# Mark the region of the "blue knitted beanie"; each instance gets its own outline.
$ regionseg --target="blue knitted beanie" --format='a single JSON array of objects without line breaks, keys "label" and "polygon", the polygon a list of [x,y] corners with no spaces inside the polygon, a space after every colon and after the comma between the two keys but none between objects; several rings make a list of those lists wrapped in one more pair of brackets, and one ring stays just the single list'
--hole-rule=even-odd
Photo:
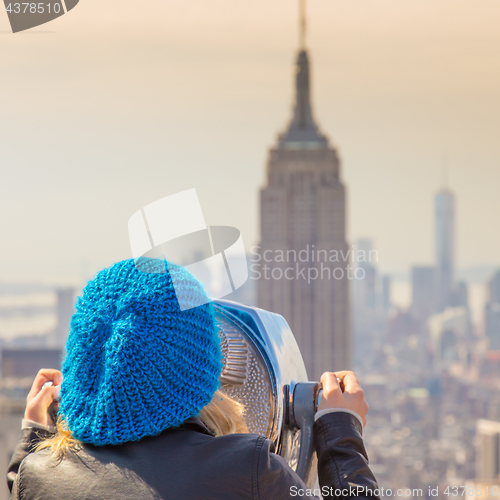
[{"label": "blue knitted beanie", "polygon": [[98,445],[116,444],[139,440],[145,436],[158,434],[167,428],[179,426],[186,419],[197,414],[208,403],[219,386],[219,377],[222,367],[222,357],[212,304],[208,304],[180,311],[172,280],[184,303],[199,303],[201,295],[206,296],[202,286],[184,269],[160,260],[150,260],[150,274],[137,270],[133,260],[126,260],[102,271],[88,283],[76,304],[76,311],[71,321],[66,357],[62,367],[63,379],[60,396],[60,410],[75,438],[83,442]]}]

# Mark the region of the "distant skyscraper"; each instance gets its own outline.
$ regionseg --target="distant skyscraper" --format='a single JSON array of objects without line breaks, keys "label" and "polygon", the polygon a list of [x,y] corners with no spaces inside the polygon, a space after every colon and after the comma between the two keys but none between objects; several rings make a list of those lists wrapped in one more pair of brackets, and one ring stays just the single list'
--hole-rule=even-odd
[{"label": "distant skyscraper", "polygon": [[34,378],[40,369],[45,368],[53,368],[60,369],[61,357],[62,349],[52,348],[48,349],[44,348],[30,349],[23,348],[15,349],[7,348],[9,349],[2,349],[1,356],[1,378],[24,378],[22,377]]},{"label": "distant skyscraper", "polygon": [[[292,120],[284,133],[279,136],[277,145],[270,149],[267,166],[267,185],[261,190],[261,265],[266,264],[277,272],[267,277],[263,276],[258,283],[258,306],[281,314],[288,320],[301,348],[310,377],[318,378],[324,370],[349,369],[351,357],[349,295],[346,267],[350,263],[341,257],[339,262],[331,262],[331,252],[346,256],[348,249],[345,232],[345,190],[340,177],[340,163],[336,151],[314,121],[310,99],[310,72],[308,52],[305,47],[305,23],[304,4],[302,0],[301,11],[300,49],[297,56],[295,102]],[[316,279],[308,279],[314,271],[318,272]],[[279,252],[285,252],[284,258],[279,256]]]},{"label": "distant skyscraper", "polygon": [[388,275],[384,275],[382,278],[382,306],[384,311],[388,311],[391,307],[391,277]]},{"label": "distant skyscraper", "polygon": [[476,454],[476,479],[497,480],[500,473],[500,423],[495,421],[485,420],[478,420],[476,424],[477,447]]},{"label": "distant skyscraper", "polygon": [[378,305],[378,280],[377,271],[375,265],[377,261],[372,259],[372,253],[376,253],[373,248],[373,244],[371,240],[366,238],[360,238],[355,243],[356,254],[360,258],[355,264],[362,272],[363,279],[354,280],[353,287],[353,296],[354,308],[369,309],[375,309]]},{"label": "distant skyscraper", "polygon": [[485,333],[489,340],[489,348],[492,350],[500,350],[500,271],[497,271],[490,281],[488,283],[488,300],[485,306]]},{"label": "distant skyscraper", "polygon": [[437,273],[436,280],[437,304],[440,311],[452,305],[455,288],[455,196],[448,188],[444,188],[435,195],[435,233],[436,255],[436,267]]},{"label": "distant skyscraper", "polygon": [[75,296],[75,290],[70,287],[65,288],[58,288],[56,292],[57,296],[56,314],[57,316],[57,324],[49,343],[50,347],[64,349],[69,332],[71,318],[74,312]]},{"label": "distant skyscraper", "polygon": [[436,309],[435,288],[435,268],[430,266],[413,266],[411,274],[412,298],[411,310],[413,317],[421,321],[425,321],[430,315],[434,313]]},{"label": "distant skyscraper", "polygon": [[488,300],[491,302],[500,303],[500,269],[494,275],[488,283]]}]

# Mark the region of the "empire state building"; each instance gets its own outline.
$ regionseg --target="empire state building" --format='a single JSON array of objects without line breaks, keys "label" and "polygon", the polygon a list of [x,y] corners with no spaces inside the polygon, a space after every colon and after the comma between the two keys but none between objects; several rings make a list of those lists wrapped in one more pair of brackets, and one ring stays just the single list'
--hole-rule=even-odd
[{"label": "empire state building", "polygon": [[351,364],[349,288],[345,214],[346,196],[340,173],[340,162],[336,151],[314,121],[310,97],[310,64],[305,42],[305,5],[301,0],[300,45],[296,61],[295,100],[292,119],[284,132],[278,136],[277,144],[269,150],[267,165],[267,183],[261,190],[261,218],[260,267],[268,272],[260,274],[257,287],[258,306],[283,315],[290,325],[301,349],[310,378],[318,379],[324,371],[349,369]]}]

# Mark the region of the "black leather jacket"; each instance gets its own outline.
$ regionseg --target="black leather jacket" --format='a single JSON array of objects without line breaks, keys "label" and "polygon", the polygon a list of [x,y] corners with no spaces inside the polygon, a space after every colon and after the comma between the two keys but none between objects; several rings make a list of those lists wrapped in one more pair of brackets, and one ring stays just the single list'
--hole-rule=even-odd
[{"label": "black leather jacket", "polygon": [[[12,494],[11,499],[30,500],[191,500],[228,500],[253,499],[278,500],[294,498],[318,498],[318,490],[315,496],[280,456],[273,453],[274,446],[271,440],[252,434],[235,434],[215,438],[197,418],[190,418],[180,427],[166,430],[158,436],[116,446],[97,447],[89,445],[68,453],[59,462],[46,450],[32,453],[35,445],[50,433],[31,428],[23,430],[8,469],[8,483]],[[361,435],[362,429],[357,419],[344,411],[322,415],[314,424],[315,447],[318,454],[319,480],[324,498],[362,498],[371,496],[370,491],[377,488],[376,480],[370,470]],[[333,495],[325,495],[326,490]]]}]

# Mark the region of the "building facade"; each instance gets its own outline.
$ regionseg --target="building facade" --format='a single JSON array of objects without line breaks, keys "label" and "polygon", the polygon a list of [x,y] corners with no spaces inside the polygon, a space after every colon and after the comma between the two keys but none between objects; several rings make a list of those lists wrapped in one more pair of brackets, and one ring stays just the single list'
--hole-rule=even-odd
[{"label": "building facade", "polygon": [[415,319],[424,322],[431,315],[435,312],[436,308],[435,287],[435,268],[432,266],[413,266],[411,272],[412,300],[411,307],[411,311]]},{"label": "building facade", "polygon": [[351,362],[349,290],[350,255],[346,239],[346,193],[341,178],[339,157],[327,138],[319,129],[313,117],[310,96],[310,67],[308,53],[302,40],[296,63],[295,102],[292,120],[286,130],[278,138],[277,144],[269,150],[267,165],[267,183],[261,191],[261,219],[260,265],[268,267],[267,273],[262,272],[258,282],[257,293],[259,307],[282,314],[290,324],[300,346],[310,378],[318,379],[323,371],[349,369]]},{"label": "building facade", "polygon": [[66,343],[69,333],[70,324],[75,308],[75,290],[71,287],[65,287],[56,289],[57,301],[56,309],[57,321],[56,326],[49,339],[49,346],[53,348],[65,349]]},{"label": "building facade", "polygon": [[500,423],[495,421],[481,419],[476,422],[476,439],[477,443],[476,458],[476,479],[498,480],[500,472]]},{"label": "building facade", "polygon": [[485,332],[489,342],[489,350],[500,350],[500,271],[497,271],[488,283],[488,300],[485,306]]},{"label": "building facade", "polygon": [[454,300],[455,284],[455,195],[448,189],[444,188],[435,195],[435,213],[436,269],[437,273],[436,278],[436,287],[438,310],[442,310],[452,305]]}]

